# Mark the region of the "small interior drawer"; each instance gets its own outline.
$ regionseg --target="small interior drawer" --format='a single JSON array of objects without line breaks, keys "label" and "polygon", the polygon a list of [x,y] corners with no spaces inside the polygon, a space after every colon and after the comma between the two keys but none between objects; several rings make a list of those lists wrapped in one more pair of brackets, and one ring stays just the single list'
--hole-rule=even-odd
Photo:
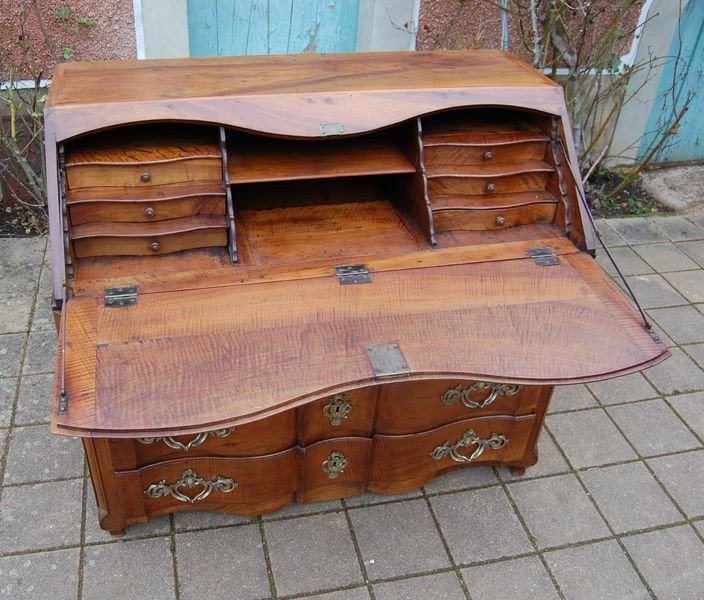
[{"label": "small interior drawer", "polygon": [[223,246],[227,245],[227,233],[224,216],[202,216],[149,223],[100,223],[80,225],[72,228],[71,238],[75,255],[79,258],[94,256],[142,255],[159,255],[189,249],[206,247]]},{"label": "small interior drawer", "polygon": [[471,145],[460,143],[442,143],[425,146],[423,151],[425,166],[432,167],[442,165],[481,165],[511,163],[516,161],[529,160],[544,160],[548,142],[540,141],[527,141],[498,145]]},{"label": "small interior drawer", "polygon": [[468,167],[461,171],[455,170],[443,173],[439,172],[428,175],[428,192],[430,196],[439,195],[473,195],[527,192],[545,189],[548,175],[552,171],[549,167],[539,170],[514,173],[505,173],[501,172],[487,173],[482,171],[472,172]]},{"label": "small interior drawer", "polygon": [[69,190],[98,187],[147,187],[188,182],[217,181],[222,179],[222,165],[220,157],[197,157],[181,158],[166,162],[118,164],[92,164],[66,165],[67,182]]},{"label": "small interior drawer", "polygon": [[429,430],[443,425],[472,417],[491,415],[511,415],[532,414],[536,409],[541,389],[539,386],[524,386],[504,384],[494,384],[472,381],[450,380],[436,380],[432,381],[402,382],[382,386],[380,390],[376,423],[376,433],[387,435],[410,434]]},{"label": "small interior drawer", "polygon": [[68,189],[75,190],[88,188],[123,187],[149,188],[155,186],[189,182],[223,181],[222,159],[216,128],[196,125],[163,123],[110,130],[67,143],[65,165]]},{"label": "small interior drawer", "polygon": [[484,208],[478,209],[465,209],[433,210],[433,217],[435,231],[478,231],[495,230],[522,225],[538,223],[551,223],[554,219],[556,208],[556,203],[543,203],[510,208],[488,209]]},{"label": "small interior drawer", "polygon": [[109,222],[152,222],[201,215],[225,215],[225,198],[224,193],[218,195],[198,195],[190,197],[165,200],[152,200],[136,202],[122,201],[96,201],[76,203],[69,203],[68,207],[71,224],[75,226],[88,223]]}]

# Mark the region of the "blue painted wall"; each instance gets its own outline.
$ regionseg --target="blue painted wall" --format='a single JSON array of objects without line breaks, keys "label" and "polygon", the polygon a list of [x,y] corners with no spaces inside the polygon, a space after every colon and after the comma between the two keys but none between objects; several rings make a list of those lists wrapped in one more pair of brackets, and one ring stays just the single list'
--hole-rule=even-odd
[{"label": "blue painted wall", "polygon": [[[654,156],[653,162],[704,160],[704,0],[690,0],[684,10],[673,39],[667,60],[664,64],[655,102],[648,117],[646,132],[639,146],[638,159],[646,157],[663,132],[667,130],[675,121],[673,105],[679,109],[684,105],[688,97],[692,98],[687,112],[681,121],[676,133]],[[674,99],[672,93],[673,79],[677,81],[674,90]]]},{"label": "blue painted wall", "polygon": [[201,56],[316,53],[331,52],[353,52],[356,48],[357,27],[359,0],[188,0],[188,17],[190,56]]}]

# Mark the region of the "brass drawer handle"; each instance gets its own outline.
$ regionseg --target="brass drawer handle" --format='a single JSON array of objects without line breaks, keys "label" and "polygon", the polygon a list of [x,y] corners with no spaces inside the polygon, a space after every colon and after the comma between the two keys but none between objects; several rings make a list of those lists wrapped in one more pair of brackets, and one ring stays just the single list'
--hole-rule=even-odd
[{"label": "brass drawer handle", "polygon": [[493,157],[493,152],[490,150],[488,150],[483,153],[483,159],[487,161],[492,159]]},{"label": "brass drawer handle", "polygon": [[[459,441],[452,445],[448,442],[436,447],[429,455],[435,460],[440,460],[448,455],[454,461],[462,463],[468,463],[478,459],[487,447],[493,450],[498,450],[506,446],[509,441],[503,434],[492,433],[490,437],[486,439],[482,439],[476,436],[475,431],[470,429],[464,433],[463,437]],[[473,453],[468,457],[459,453],[458,450],[473,445],[477,446]]]},{"label": "brass drawer handle", "polygon": [[[507,396],[511,396],[516,394],[523,390],[523,385],[511,384],[505,384],[482,382],[476,382],[463,389],[461,384],[447,390],[441,397],[442,402],[446,405],[451,405],[459,399],[466,408],[477,409],[482,409],[492,404],[500,395]],[[469,393],[485,391],[490,390],[489,395],[481,402],[475,402],[469,398]]]},{"label": "brass drawer handle", "polygon": [[501,226],[505,225],[505,218],[502,216],[497,216],[495,221],[497,226],[501,227]]},{"label": "brass drawer handle", "polygon": [[321,469],[330,479],[334,479],[344,472],[344,469],[348,466],[349,462],[346,456],[341,452],[337,451],[333,451],[321,465]]},{"label": "brass drawer handle", "polygon": [[496,190],[496,184],[492,182],[491,182],[486,185],[486,191],[489,193],[494,193]]},{"label": "brass drawer handle", "polygon": [[152,207],[145,207],[144,212],[145,216],[149,218],[153,218],[155,216],[156,212],[154,208]]},{"label": "brass drawer handle", "polygon": [[337,394],[332,397],[328,403],[323,409],[323,415],[328,418],[332,426],[339,426],[349,415],[352,409],[352,404],[345,394]]},{"label": "brass drawer handle", "polygon": [[170,436],[166,437],[149,437],[137,438],[137,441],[142,444],[147,445],[160,441],[169,447],[176,450],[182,450],[187,452],[192,449],[204,443],[209,436],[224,438],[228,437],[235,429],[231,427],[214,431],[200,433],[194,438],[185,444],[177,440]]},{"label": "brass drawer handle", "polygon": [[151,180],[151,174],[148,172],[143,172],[140,176],[140,180],[144,183],[149,183]]},{"label": "brass drawer handle", "polygon": [[[167,484],[165,479],[157,483],[148,486],[144,493],[148,498],[157,498],[171,496],[180,501],[194,504],[206,498],[214,491],[220,491],[224,493],[229,493],[238,487],[238,483],[232,479],[219,476],[217,476],[210,480],[203,480],[193,469],[188,469],[183,472],[182,478],[173,484]],[[192,489],[201,485],[203,489],[193,497],[188,496],[180,491],[180,488]]]},{"label": "brass drawer handle", "polygon": [[154,252],[158,252],[160,248],[160,243],[157,241],[155,241],[150,244],[150,249]]}]

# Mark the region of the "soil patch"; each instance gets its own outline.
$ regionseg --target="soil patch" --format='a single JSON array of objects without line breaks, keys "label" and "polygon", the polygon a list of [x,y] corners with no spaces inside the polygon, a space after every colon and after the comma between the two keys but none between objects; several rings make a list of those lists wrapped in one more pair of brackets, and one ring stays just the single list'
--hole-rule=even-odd
[{"label": "soil patch", "polygon": [[[597,217],[647,216],[655,214],[666,214],[674,212],[659,202],[656,197],[645,188],[640,178],[631,175],[610,170],[599,170],[591,176],[585,185],[585,190],[593,215]],[[626,181],[625,187],[614,193],[617,188]]]}]

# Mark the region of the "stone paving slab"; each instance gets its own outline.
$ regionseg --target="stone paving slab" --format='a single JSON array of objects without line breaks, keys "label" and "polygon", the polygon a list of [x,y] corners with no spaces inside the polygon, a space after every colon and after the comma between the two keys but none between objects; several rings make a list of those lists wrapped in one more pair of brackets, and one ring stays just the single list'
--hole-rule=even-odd
[{"label": "stone paving slab", "polygon": [[[262,600],[428,600],[640,598],[701,600],[704,582],[704,377],[704,219],[661,218],[599,221],[598,226],[673,354],[671,359],[644,372],[606,381],[557,389],[539,445],[540,461],[522,476],[488,466],[454,471],[419,490],[393,497],[371,495],[289,508],[261,519],[195,511],[168,515],[128,528],[124,536],[114,537],[99,528],[97,510],[78,441],[46,434],[57,340],[49,307],[50,281],[45,238],[0,241],[0,508],[0,598],[44,600],[111,598],[236,598]],[[598,261],[614,274],[601,252]]]}]

